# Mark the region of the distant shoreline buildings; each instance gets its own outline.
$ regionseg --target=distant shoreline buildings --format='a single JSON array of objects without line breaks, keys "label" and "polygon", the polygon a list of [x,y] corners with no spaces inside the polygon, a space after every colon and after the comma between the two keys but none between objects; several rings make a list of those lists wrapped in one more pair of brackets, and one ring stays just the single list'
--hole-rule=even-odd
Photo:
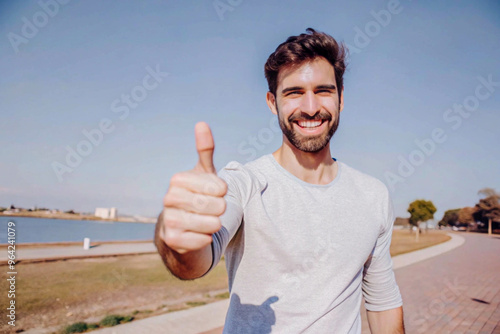
[{"label": "distant shoreline buildings", "polygon": [[36,207],[25,209],[27,208],[15,207],[13,204],[9,207],[0,207],[0,216],[19,217],[56,219],[71,220],[103,220],[120,222],[143,223],[156,223],[158,218],[152,217],[148,217],[137,215],[123,215],[119,217],[117,208],[114,207],[110,208],[97,208],[92,212],[79,213],[73,210],[63,211],[56,209],[40,208]]},{"label": "distant shoreline buildings", "polygon": [[114,207],[110,208],[96,208],[95,211],[94,215],[97,217],[99,217],[105,219],[116,219],[117,217],[117,209]]}]

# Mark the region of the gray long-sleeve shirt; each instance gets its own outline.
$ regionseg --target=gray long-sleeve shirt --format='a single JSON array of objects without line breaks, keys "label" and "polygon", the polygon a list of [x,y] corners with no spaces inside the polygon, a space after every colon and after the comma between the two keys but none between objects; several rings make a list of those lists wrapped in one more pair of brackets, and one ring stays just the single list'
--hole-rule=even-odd
[{"label": "gray long-sleeve shirt", "polygon": [[245,165],[232,161],[218,173],[228,183],[227,210],[221,217],[223,227],[214,236],[212,244],[214,259],[211,269],[217,264],[224,253],[229,278],[230,304],[223,333],[361,333],[360,306],[363,294],[366,310],[381,311],[396,308],[402,305],[402,300],[394,275],[389,251],[394,217],[392,205],[387,188],[382,182],[338,161],[338,174],[331,183],[324,185],[309,184],[297,178],[279,165],[272,155],[268,154]]}]

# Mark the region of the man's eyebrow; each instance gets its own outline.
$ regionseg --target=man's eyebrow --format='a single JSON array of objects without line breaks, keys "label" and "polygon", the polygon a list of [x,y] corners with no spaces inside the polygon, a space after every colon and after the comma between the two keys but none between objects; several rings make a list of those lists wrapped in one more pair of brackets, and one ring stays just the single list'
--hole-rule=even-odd
[{"label": "man's eyebrow", "polygon": [[297,86],[292,86],[294,87],[290,87],[283,89],[281,93],[284,94],[290,91],[304,90],[303,89],[303,87]]},{"label": "man's eyebrow", "polygon": [[320,85],[315,88],[317,89],[327,89],[336,90],[336,86],[334,85]]}]

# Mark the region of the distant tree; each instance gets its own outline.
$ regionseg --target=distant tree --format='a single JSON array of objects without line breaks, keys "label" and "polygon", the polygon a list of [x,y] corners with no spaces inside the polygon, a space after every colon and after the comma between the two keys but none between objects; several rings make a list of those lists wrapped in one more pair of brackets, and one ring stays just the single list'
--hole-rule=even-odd
[{"label": "distant tree", "polygon": [[500,194],[496,192],[493,188],[487,188],[489,187],[479,190],[478,193],[480,195],[484,195],[486,197],[500,197]]},{"label": "distant tree", "polygon": [[485,198],[479,200],[475,207],[476,211],[474,215],[474,219],[488,225],[488,234],[492,235],[493,223],[500,223],[500,195],[494,189],[490,188],[484,188],[478,192],[478,194],[486,196]]},{"label": "distant tree", "polygon": [[11,203],[10,210],[14,210],[17,208],[12,204]]},{"label": "distant tree", "polygon": [[65,211],[65,213],[70,214],[75,214],[75,211],[73,210],[67,210],[69,211]]},{"label": "distant tree", "polygon": [[461,209],[451,209],[444,212],[443,218],[438,222],[439,227],[440,226],[456,226],[458,221],[458,213]]},{"label": "distant tree", "polygon": [[474,217],[474,215],[477,210],[475,207],[463,207],[458,213],[458,219],[459,223],[466,224],[467,226],[467,231],[469,231],[471,227],[475,227],[476,221]]},{"label": "distant tree", "polygon": [[429,201],[421,199],[420,200],[416,200],[411,203],[408,208],[408,212],[410,213],[410,218],[409,220],[410,224],[417,227],[416,241],[419,241],[420,228],[419,227],[420,222],[426,222],[434,217],[434,214],[437,210],[432,201]]}]

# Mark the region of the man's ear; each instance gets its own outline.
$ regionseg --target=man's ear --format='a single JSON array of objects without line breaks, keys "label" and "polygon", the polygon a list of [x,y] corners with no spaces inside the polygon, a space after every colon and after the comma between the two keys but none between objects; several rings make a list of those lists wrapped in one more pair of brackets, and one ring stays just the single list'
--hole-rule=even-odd
[{"label": "man's ear", "polygon": [[276,102],[276,100],[274,94],[268,91],[266,95],[266,101],[269,108],[273,114],[277,115]]},{"label": "man's ear", "polygon": [[340,93],[340,100],[339,113],[343,110],[344,104],[343,96],[344,90],[344,88],[342,88],[342,91]]}]

